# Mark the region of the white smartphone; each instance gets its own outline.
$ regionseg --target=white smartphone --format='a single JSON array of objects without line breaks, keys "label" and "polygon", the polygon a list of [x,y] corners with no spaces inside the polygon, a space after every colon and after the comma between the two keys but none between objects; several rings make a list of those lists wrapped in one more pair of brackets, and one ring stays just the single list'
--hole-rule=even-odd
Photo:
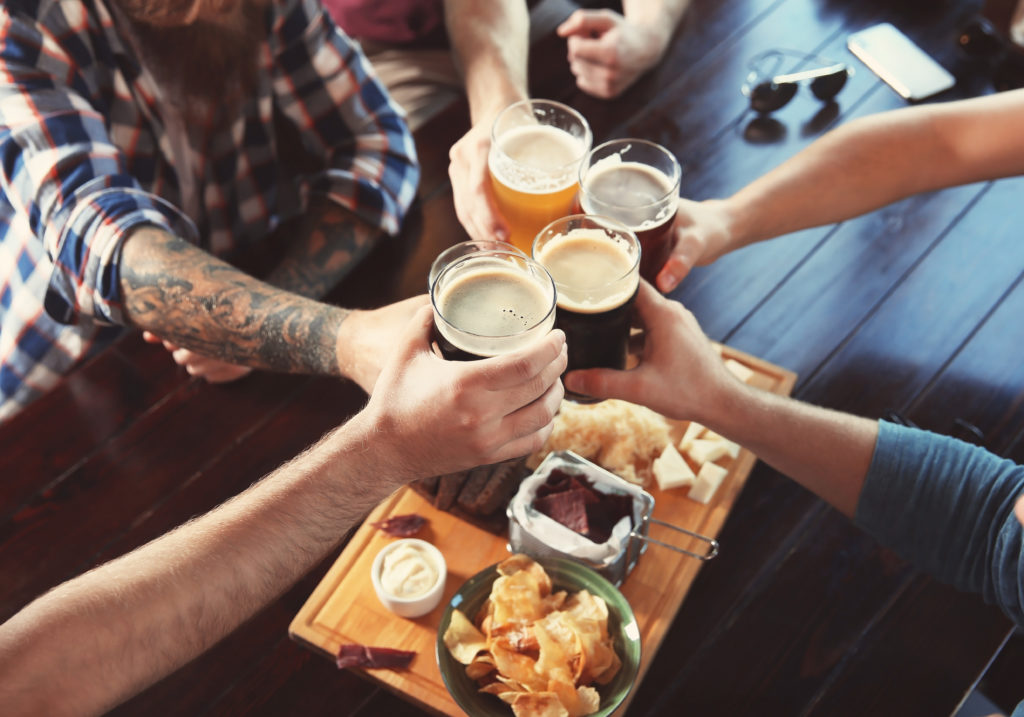
[{"label": "white smartphone", "polygon": [[908,100],[915,101],[930,97],[954,86],[955,78],[949,72],[894,26],[889,23],[881,23],[851,34],[846,42],[850,51],[901,96]]}]

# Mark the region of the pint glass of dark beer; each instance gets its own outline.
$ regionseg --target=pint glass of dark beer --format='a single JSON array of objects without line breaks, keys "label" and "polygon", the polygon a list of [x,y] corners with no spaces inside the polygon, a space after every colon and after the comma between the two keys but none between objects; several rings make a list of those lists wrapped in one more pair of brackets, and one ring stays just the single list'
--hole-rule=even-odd
[{"label": "pint glass of dark beer", "polygon": [[[556,326],[565,332],[568,351],[568,370],[586,368],[607,368],[622,369],[626,368],[632,308],[638,288],[641,248],[636,235],[627,226],[613,219],[597,215],[572,215],[555,221],[544,228],[534,241],[533,258],[541,263],[553,277],[557,293]],[[579,402],[590,402],[591,398],[566,392],[566,397]]]},{"label": "pint glass of dark beer", "polygon": [[449,360],[471,360],[504,354],[518,349],[552,329],[555,318],[556,297],[554,281],[543,266],[513,248],[502,250],[477,250],[451,262],[440,271],[431,287],[436,339],[443,357]]},{"label": "pint glass of dark beer", "polygon": [[646,140],[629,138],[609,141],[593,149],[584,160],[580,169],[580,186],[578,201],[582,213],[602,215],[617,219],[636,233],[643,250],[640,272],[643,277],[653,283],[657,274],[671,255],[674,243],[672,231],[681,179],[681,168],[674,155],[662,146]]}]

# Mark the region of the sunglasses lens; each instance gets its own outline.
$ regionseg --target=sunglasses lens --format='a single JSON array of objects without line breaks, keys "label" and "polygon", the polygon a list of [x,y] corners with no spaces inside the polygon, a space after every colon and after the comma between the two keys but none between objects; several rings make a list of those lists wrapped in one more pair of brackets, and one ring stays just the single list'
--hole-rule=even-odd
[{"label": "sunglasses lens", "polygon": [[816,78],[811,82],[810,87],[813,93],[819,100],[826,101],[833,99],[840,91],[844,86],[848,77],[848,72],[844,69],[832,74]]},{"label": "sunglasses lens", "polygon": [[797,87],[796,83],[787,83],[777,84],[770,82],[762,82],[751,89],[750,94],[750,107],[759,113],[768,113],[776,111],[788,103],[796,93]]}]

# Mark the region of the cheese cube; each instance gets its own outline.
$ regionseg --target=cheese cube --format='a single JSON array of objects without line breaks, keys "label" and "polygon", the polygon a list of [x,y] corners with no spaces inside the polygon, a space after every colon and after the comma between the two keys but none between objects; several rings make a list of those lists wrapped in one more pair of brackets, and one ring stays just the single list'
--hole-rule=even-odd
[{"label": "cheese cube", "polygon": [[691,421],[687,427],[679,443],[679,451],[687,452],[693,440],[698,437],[705,428],[702,424]]},{"label": "cheese cube", "polygon": [[689,498],[705,504],[709,502],[728,473],[727,469],[710,462],[702,465],[688,494]]},{"label": "cheese cube", "polygon": [[754,371],[748,367],[734,359],[729,358],[724,361],[726,368],[732,372],[735,376],[745,383],[754,375]]},{"label": "cheese cube", "polygon": [[700,436],[702,439],[715,441],[724,443],[727,449],[726,454],[735,459],[739,454],[740,446],[734,442],[707,428]]},{"label": "cheese cube", "polygon": [[705,439],[693,439],[687,453],[691,459],[698,464],[712,463],[728,453],[729,449],[725,442]]},{"label": "cheese cube", "polygon": [[684,486],[692,486],[695,479],[695,474],[673,445],[669,443],[658,458],[652,464],[652,469],[659,488],[663,490]]}]

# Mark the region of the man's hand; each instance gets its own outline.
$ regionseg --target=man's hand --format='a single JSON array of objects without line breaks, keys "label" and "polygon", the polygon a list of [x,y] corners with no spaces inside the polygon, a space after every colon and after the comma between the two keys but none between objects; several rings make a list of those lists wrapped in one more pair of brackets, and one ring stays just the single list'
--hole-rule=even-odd
[{"label": "man's hand", "polygon": [[710,412],[726,404],[727,393],[743,386],[725,367],[721,358],[704,335],[694,315],[677,302],[663,297],[647,282],[642,280],[635,305],[646,330],[644,350],[639,365],[632,370],[589,369],[570,372],[565,379],[567,389],[600,398],[618,398],[642,405],[670,418],[692,420],[708,424]]},{"label": "man's hand", "polygon": [[575,12],[556,29],[560,36],[568,38],[568,57],[570,69],[576,78],[578,87],[589,94],[604,99],[616,97],[630,86],[642,75],[660,61],[674,28],[636,23],[611,10],[581,10]]},{"label": "man's hand", "polygon": [[430,343],[434,315],[429,307],[421,307],[391,350],[366,409],[355,420],[369,420],[375,428],[375,440],[387,441],[389,462],[381,471],[405,480],[428,475],[443,474],[526,455],[538,449],[548,437],[564,392],[559,377],[568,363],[563,332],[555,330],[521,350],[501,356],[473,361],[446,361],[431,351]]},{"label": "man's hand", "polygon": [[509,234],[508,225],[497,208],[488,168],[488,157],[491,143],[490,136],[491,122],[478,122],[451,147],[449,173],[453,190],[453,196],[457,217],[471,238],[477,240],[498,239],[507,241]]},{"label": "man's hand", "polygon": [[656,278],[658,289],[665,293],[673,291],[694,266],[708,264],[736,247],[731,227],[731,220],[724,201],[718,200],[707,200],[700,203],[680,197],[673,229],[675,240],[673,253],[660,270]]},{"label": "man's hand", "polygon": [[429,302],[429,296],[423,294],[372,310],[354,310],[346,318],[339,329],[336,348],[338,365],[341,373],[357,383],[368,393],[372,393],[379,374],[382,368],[394,354],[403,331],[417,310]]},{"label": "man's hand", "polygon": [[171,355],[173,360],[180,366],[184,367],[190,375],[203,379],[210,383],[224,383],[233,381],[248,375],[253,370],[249,367],[233,364],[214,358],[208,357],[177,345],[172,342],[161,339],[150,331],[143,331],[143,339],[149,343],[160,343]]}]

